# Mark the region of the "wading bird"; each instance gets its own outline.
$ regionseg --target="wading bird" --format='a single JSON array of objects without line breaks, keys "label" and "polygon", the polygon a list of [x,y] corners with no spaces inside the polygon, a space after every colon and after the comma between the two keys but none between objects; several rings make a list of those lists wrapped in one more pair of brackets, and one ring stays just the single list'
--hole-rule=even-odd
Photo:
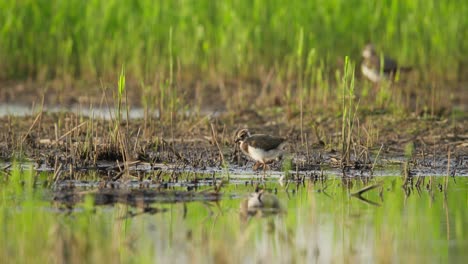
[{"label": "wading bird", "polygon": [[256,170],[261,166],[263,167],[263,171],[265,171],[268,163],[270,163],[276,159],[280,158],[283,154],[287,143],[285,138],[279,137],[263,134],[257,134],[251,135],[247,129],[240,129],[236,134],[235,139],[235,143],[240,143],[240,148],[243,153],[251,158],[256,161],[255,165],[253,167],[254,170]]},{"label": "wading bird", "polygon": [[398,71],[403,72],[411,70],[411,67],[403,67],[399,66],[397,62],[393,58],[385,57],[381,58],[377,52],[373,44],[367,44],[364,48],[362,52],[363,60],[361,66],[361,71],[364,76],[371,81],[375,83],[379,83],[384,79],[392,80],[395,76]]}]

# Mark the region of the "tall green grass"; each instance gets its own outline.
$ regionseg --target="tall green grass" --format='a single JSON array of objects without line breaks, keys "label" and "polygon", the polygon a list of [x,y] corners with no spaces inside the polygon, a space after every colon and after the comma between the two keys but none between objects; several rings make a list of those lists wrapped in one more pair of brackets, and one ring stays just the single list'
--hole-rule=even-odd
[{"label": "tall green grass", "polygon": [[[468,4],[464,1],[443,1],[431,0],[362,2],[354,0],[310,1],[293,0],[245,1],[228,0],[224,1],[198,0],[162,1],[144,0],[140,1],[58,0],[52,1],[38,0],[5,0],[0,2],[0,79],[33,77],[46,79],[66,76],[76,78],[99,78],[109,75],[116,76],[122,64],[126,65],[127,74],[141,80],[153,80],[159,71],[168,73],[174,67],[183,67],[185,74],[198,74],[213,71],[230,76],[251,76],[263,67],[274,68],[281,72],[288,68],[295,70],[291,74],[301,75],[308,67],[304,63],[319,66],[322,61],[331,70],[345,54],[350,55],[353,60],[358,60],[362,46],[369,41],[375,42],[377,47],[394,56],[404,64],[416,66],[426,76],[441,76],[453,78],[464,74],[462,66],[467,64],[468,43],[464,40],[468,39]],[[313,50],[314,54],[312,63],[306,60]],[[298,38],[302,46],[298,53]],[[303,57],[299,66],[297,56]]]}]

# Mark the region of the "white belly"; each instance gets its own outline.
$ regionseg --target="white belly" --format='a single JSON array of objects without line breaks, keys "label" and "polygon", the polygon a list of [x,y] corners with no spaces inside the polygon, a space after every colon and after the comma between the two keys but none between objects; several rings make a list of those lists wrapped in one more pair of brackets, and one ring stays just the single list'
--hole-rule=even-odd
[{"label": "white belly", "polygon": [[363,64],[361,67],[361,72],[362,70],[363,75],[373,82],[377,82],[376,83],[381,81],[382,77],[379,72],[374,69],[370,68]]},{"label": "white belly", "polygon": [[275,149],[267,151],[249,146],[248,148],[249,154],[251,158],[257,161],[263,162],[267,162],[271,160],[273,160],[277,158],[283,154],[283,150],[282,147]]}]

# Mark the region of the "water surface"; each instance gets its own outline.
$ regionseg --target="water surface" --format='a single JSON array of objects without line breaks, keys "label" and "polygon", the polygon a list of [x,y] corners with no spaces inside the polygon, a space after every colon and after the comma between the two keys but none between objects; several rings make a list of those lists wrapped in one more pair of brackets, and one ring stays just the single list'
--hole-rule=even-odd
[{"label": "water surface", "polygon": [[[213,187],[222,181],[192,185],[159,185],[154,183],[140,184],[103,185],[98,182],[64,182],[47,188],[39,187],[40,183],[27,185],[28,176],[12,176],[26,179],[26,184],[9,183],[0,187],[0,225],[5,231],[0,243],[0,257],[12,257],[21,262],[31,260],[33,255],[43,261],[58,260],[73,262],[78,257],[91,261],[149,262],[234,263],[343,263],[398,263],[402,262],[451,263],[462,262],[468,255],[468,177],[427,177],[416,187],[416,176],[411,186],[403,189],[403,179],[396,176],[346,179],[330,175],[325,179],[307,179],[303,182],[279,183],[276,178],[259,184],[258,177],[233,179],[216,192]],[[282,209],[272,214],[256,213],[249,215],[243,214],[242,204],[257,187],[278,199]],[[376,184],[380,186],[363,194],[362,199],[350,195],[366,186]],[[446,180],[449,188],[444,192]]]}]

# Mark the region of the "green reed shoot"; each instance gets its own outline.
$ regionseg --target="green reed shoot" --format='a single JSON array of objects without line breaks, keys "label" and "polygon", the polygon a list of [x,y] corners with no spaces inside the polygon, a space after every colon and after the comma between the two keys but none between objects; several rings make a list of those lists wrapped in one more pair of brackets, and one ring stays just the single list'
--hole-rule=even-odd
[{"label": "green reed shoot", "polygon": [[126,84],[125,79],[125,69],[123,65],[119,76],[118,84],[117,103],[117,122],[120,126],[120,123],[122,119],[122,110],[121,112],[122,104],[122,100],[125,93]]},{"label": "green reed shoot", "polygon": [[355,116],[357,112],[358,105],[355,101],[355,89],[354,64],[350,60],[348,56],[346,56],[343,74],[341,81],[342,99],[341,97],[342,120],[342,126],[341,124],[342,132],[342,136],[341,140],[342,148],[342,158],[344,163],[347,164],[350,162],[350,154],[351,150]]},{"label": "green reed shoot", "polygon": [[408,159],[408,160],[412,159],[415,147],[414,148],[414,144],[415,143],[411,142],[405,145],[405,151],[404,151],[406,159]]},{"label": "green reed shoot", "polygon": [[283,172],[286,179],[288,179],[290,175],[292,168],[292,158],[288,157],[287,158],[286,157],[282,163],[282,172]]}]

